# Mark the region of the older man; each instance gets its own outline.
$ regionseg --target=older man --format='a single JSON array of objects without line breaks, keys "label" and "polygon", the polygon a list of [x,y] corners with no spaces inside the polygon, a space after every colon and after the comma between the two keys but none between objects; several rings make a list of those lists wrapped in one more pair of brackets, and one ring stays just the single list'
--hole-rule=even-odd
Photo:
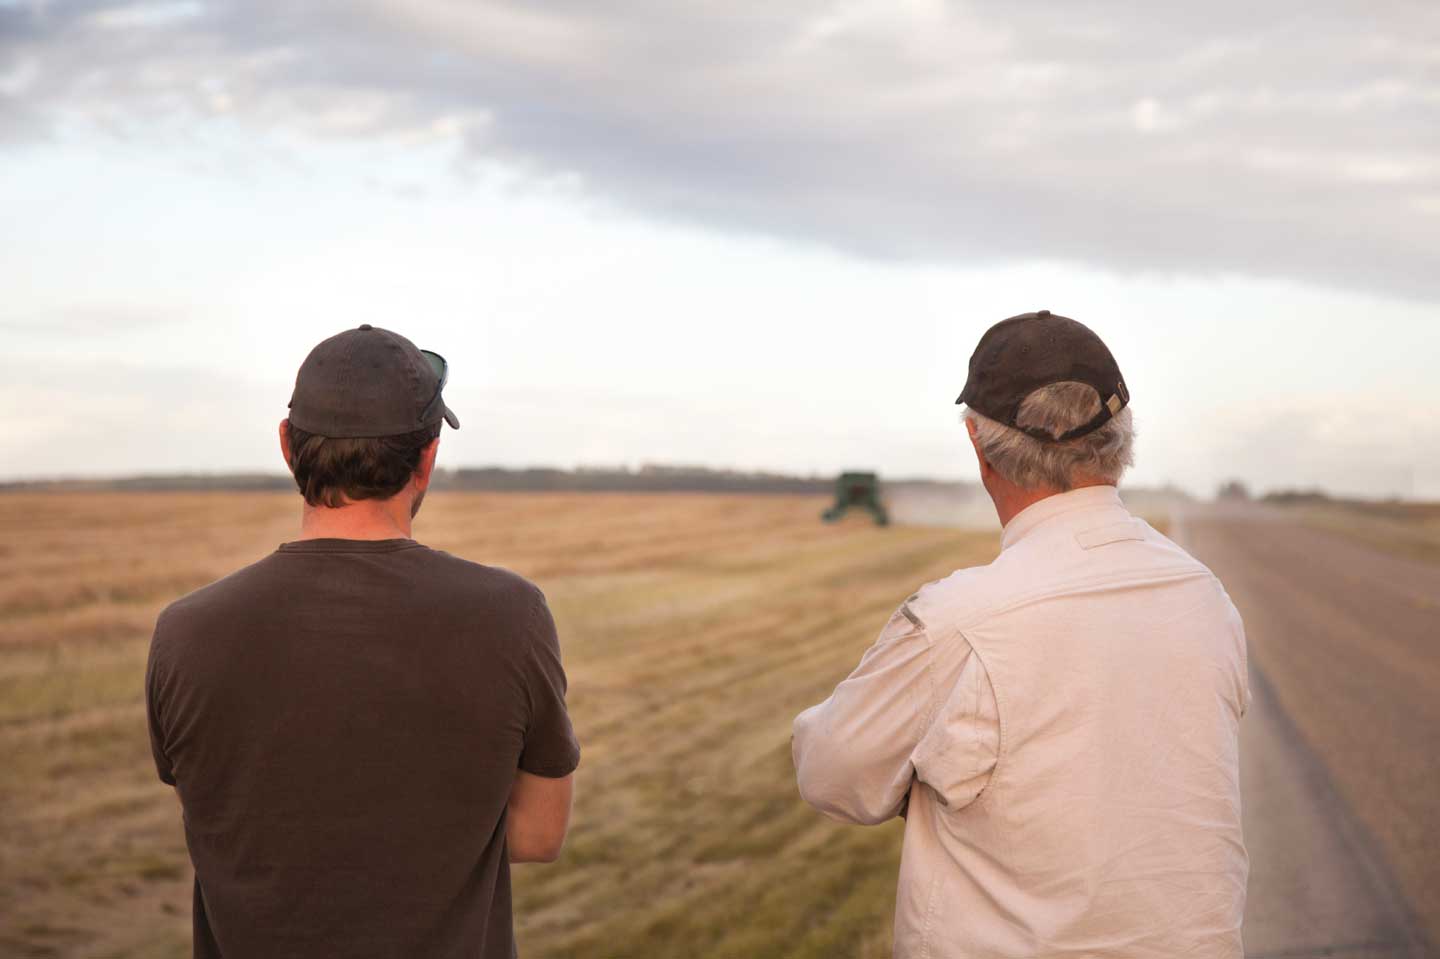
[{"label": "older man", "polygon": [[1132,457],[1133,434],[1127,387],[1109,350],[1090,329],[1044,310],[1001,321],[979,340],[960,399],[982,479],[1003,527],[1000,556],[987,566],[964,569],[921,589],[899,606],[855,671],[825,700],[794,721],[794,757],[802,797],[834,819],[867,825],[907,816],[895,921],[895,957],[1239,957],[1248,862],[1241,831],[1237,726],[1249,703],[1243,625],[1223,587],[1205,566],[1126,509],[1115,488]]}]

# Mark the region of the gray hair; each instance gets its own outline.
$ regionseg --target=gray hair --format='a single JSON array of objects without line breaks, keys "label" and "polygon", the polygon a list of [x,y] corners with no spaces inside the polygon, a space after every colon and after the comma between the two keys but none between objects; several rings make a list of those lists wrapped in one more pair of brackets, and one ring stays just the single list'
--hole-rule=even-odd
[{"label": "gray hair", "polygon": [[[1134,430],[1130,408],[1125,408],[1093,432],[1065,442],[1047,442],[997,422],[966,406],[964,416],[975,423],[977,441],[984,458],[1004,478],[1024,489],[1053,488],[1064,492],[1084,483],[1117,484],[1127,467],[1133,465]],[[1087,422],[1101,410],[1101,399],[1093,387],[1068,380],[1037,389],[1023,400],[1016,416],[1017,426],[1038,428],[1055,437]]]}]

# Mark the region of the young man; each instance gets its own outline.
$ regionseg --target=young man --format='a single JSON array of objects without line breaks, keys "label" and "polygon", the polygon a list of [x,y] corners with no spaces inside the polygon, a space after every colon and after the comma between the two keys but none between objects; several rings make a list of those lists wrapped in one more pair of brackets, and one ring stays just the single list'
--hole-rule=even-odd
[{"label": "young man", "polygon": [[510,959],[514,954],[508,863],[555,860],[566,833],[579,750],[565,707],[566,684],[554,624],[541,591],[517,575],[428,548],[411,538],[411,526],[432,477],[442,421],[460,425],[442,398],[447,363],[395,333],[366,324],[320,342],[300,366],[287,420],[280,422],[280,448],[305,499],[300,535],[261,560],[170,604],[156,622],[146,679],[150,735],[158,773],[178,790],[194,872],[194,956],[232,959],[297,957],[474,957]]},{"label": "young man", "polygon": [[998,559],[925,586],[901,605],[855,670],[827,700],[796,718],[792,748],[803,798],[839,821],[870,824],[906,815],[895,924],[896,958],[1042,957],[1239,959],[1248,862],[1241,834],[1237,725],[1249,702],[1244,631],[1235,607],[1210,571],[1126,509],[1115,487],[1133,455],[1128,391],[1110,352],[1091,330],[1044,310],[1007,319],[988,330],[975,351],[961,398],[982,481],[1004,526]]}]

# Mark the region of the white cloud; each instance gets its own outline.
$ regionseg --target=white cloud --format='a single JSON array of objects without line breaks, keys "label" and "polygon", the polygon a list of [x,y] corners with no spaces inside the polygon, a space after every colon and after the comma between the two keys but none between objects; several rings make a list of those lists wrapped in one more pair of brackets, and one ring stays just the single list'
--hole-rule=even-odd
[{"label": "white cloud", "polygon": [[1131,117],[1136,130],[1142,133],[1162,133],[1176,130],[1183,126],[1180,118],[1154,98],[1146,97],[1136,102],[1131,109]]}]

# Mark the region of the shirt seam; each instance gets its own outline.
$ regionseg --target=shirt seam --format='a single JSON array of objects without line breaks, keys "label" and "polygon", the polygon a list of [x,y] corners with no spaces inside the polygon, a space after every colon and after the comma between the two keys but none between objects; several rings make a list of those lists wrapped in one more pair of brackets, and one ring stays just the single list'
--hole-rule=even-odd
[{"label": "shirt seam", "polygon": [[1021,594],[999,605],[973,610],[960,621],[963,625],[955,627],[957,632],[973,627],[987,618],[1000,615],[1037,601],[1070,594],[1076,591],[1099,586],[1135,586],[1156,584],[1191,578],[1213,577],[1213,573],[1203,568],[1175,567],[1165,575],[1142,578],[1113,578],[1108,574],[1056,584]]},{"label": "shirt seam", "polygon": [[933,874],[931,878],[925,918],[921,933],[921,959],[928,959],[933,953],[933,940],[931,935],[938,896],[940,881],[940,875],[938,871]]},{"label": "shirt seam", "polygon": [[[966,691],[966,702],[972,721],[965,723],[966,741],[963,745],[957,743],[949,736],[944,737],[941,745],[933,758],[937,763],[944,763],[957,748],[964,748],[968,757],[967,768],[967,779],[973,779],[977,774],[977,758],[981,751],[980,734],[976,726],[983,694],[979,687],[978,675],[986,669],[978,656],[975,661],[978,665],[974,673],[973,688]],[[962,665],[959,676],[947,696],[946,705],[951,702],[950,698],[961,683],[966,682],[964,675],[971,667],[968,662]],[[935,793],[943,806],[950,807],[952,803],[933,785],[926,783]],[[974,649],[968,645],[968,639],[957,630],[955,635],[967,643],[966,660],[974,654]],[[978,790],[971,800],[953,808],[957,811],[967,807],[980,795]],[[922,740],[931,734],[928,727],[922,734]],[[941,709],[937,696],[935,711],[939,713]],[[914,755],[919,749],[918,745],[912,753],[912,766]]]},{"label": "shirt seam", "polygon": [[923,670],[923,681],[926,687],[925,696],[925,708],[921,715],[919,728],[916,733],[915,743],[905,760],[911,765],[913,783],[916,753],[920,744],[928,734],[938,709],[934,676],[936,643],[933,635],[928,626],[909,609],[908,602],[901,606],[900,611],[915,628],[895,639],[895,643],[919,636],[924,643],[925,664]]},{"label": "shirt seam", "polygon": [[971,802],[962,807],[959,812],[971,809],[980,809],[986,804],[995,787],[1003,775],[1004,763],[1008,750],[1007,710],[1003,691],[996,683],[992,672],[980,647],[962,630],[957,628],[954,632],[969,644],[972,654],[978,657],[981,665],[985,671],[996,706],[998,740],[996,750],[996,758],[986,782]]},{"label": "shirt seam", "polygon": [[[938,710],[934,672],[935,668],[935,656],[936,644],[928,627],[922,624],[918,630],[923,636],[925,641],[925,654],[926,660],[924,674],[927,689],[926,693],[927,697],[926,710],[922,720],[922,727],[920,731],[920,739],[928,734]],[[907,618],[911,618],[908,614],[907,609]]]}]

